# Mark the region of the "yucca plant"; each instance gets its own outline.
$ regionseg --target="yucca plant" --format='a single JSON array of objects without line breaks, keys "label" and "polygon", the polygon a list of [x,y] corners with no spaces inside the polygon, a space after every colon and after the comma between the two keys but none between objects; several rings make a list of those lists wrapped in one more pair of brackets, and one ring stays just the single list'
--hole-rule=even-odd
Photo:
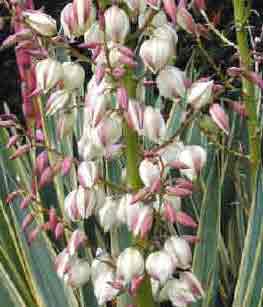
[{"label": "yucca plant", "polygon": [[[4,1],[12,17],[15,32],[3,44],[3,49],[16,44],[17,62],[22,83],[22,102],[26,125],[21,125],[9,109],[0,117],[1,135],[0,177],[1,213],[0,258],[1,300],[8,306],[132,306],[140,307],[163,306],[209,306],[260,307],[263,303],[263,254],[262,247],[263,187],[260,154],[262,115],[260,106],[263,83],[259,72],[260,54],[251,49],[249,40],[255,40],[249,31],[250,6],[243,0],[233,0],[236,41],[232,41],[207,17],[205,1],[132,1],[108,1],[74,0],[61,11],[61,31],[57,32],[56,21],[41,11],[34,10],[32,1]],[[229,48],[238,55],[239,64],[224,71],[204,47],[205,40],[216,35],[222,47]],[[183,69],[176,66],[184,47],[180,38],[185,35],[197,46]],[[206,63],[214,70],[210,77],[204,74]],[[203,20],[198,24],[193,17]],[[200,53],[205,61],[200,63]],[[83,69],[88,64],[89,73]]]}]

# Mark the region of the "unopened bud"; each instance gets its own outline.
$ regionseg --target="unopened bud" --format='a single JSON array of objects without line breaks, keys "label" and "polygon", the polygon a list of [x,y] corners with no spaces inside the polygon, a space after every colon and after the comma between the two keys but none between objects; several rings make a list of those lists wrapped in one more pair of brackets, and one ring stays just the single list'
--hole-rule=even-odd
[{"label": "unopened bud", "polygon": [[175,1],[176,0],[163,0],[164,11],[166,12],[166,13],[170,18],[175,25],[176,22],[176,15],[177,7]]},{"label": "unopened bud", "polygon": [[49,184],[53,181],[54,175],[52,168],[50,166],[46,168],[45,169],[41,175],[40,177],[39,184],[39,188],[42,188],[48,184]]},{"label": "unopened bud", "polygon": [[43,12],[30,10],[31,11],[25,11],[24,10],[23,15],[25,18],[25,22],[35,31],[40,34],[40,35],[49,37],[54,36],[57,34],[57,27],[55,19],[54,19],[50,16],[44,13]]},{"label": "unopened bud", "polygon": [[55,232],[55,237],[57,241],[59,239],[63,236],[64,232],[64,227],[63,223],[59,223],[56,225]]},{"label": "unopened bud", "polygon": [[195,34],[196,32],[196,25],[194,20],[192,16],[188,11],[185,6],[184,2],[186,1],[182,0],[184,1],[181,0],[177,10],[176,20],[177,24],[187,32],[191,34]]},{"label": "unopened bud", "polygon": [[62,176],[66,176],[70,171],[71,168],[73,164],[74,159],[71,157],[65,157],[67,158],[63,159],[61,167],[61,174]]},{"label": "unopened bud", "polygon": [[123,110],[127,110],[128,109],[128,105],[129,99],[127,91],[124,87],[119,87],[117,90],[116,97],[118,104],[119,108]]},{"label": "unopened bud", "polygon": [[224,133],[228,135],[229,133],[229,118],[228,116],[223,109],[219,104],[214,104],[210,107],[209,112],[210,114],[212,119],[218,127],[224,131]]},{"label": "unopened bud", "polygon": [[31,147],[31,145],[29,144],[25,144],[27,145],[24,145],[18,148],[14,153],[14,154],[11,155],[9,159],[12,160],[16,159],[22,156],[30,151]]},{"label": "unopened bud", "polygon": [[15,136],[11,136],[9,139],[7,145],[6,143],[6,148],[8,148],[8,149],[12,147],[12,146],[16,144],[20,137],[19,135],[13,135]]},{"label": "unopened bud", "polygon": [[104,15],[105,21],[105,29],[106,35],[108,40],[111,41],[118,43],[124,43],[126,36],[129,34],[130,30],[130,25],[129,18],[126,13],[125,11],[114,5],[107,9]]},{"label": "unopened bud", "polygon": [[68,250],[70,255],[72,255],[76,254],[76,253],[80,247],[84,245],[87,241],[87,238],[84,232],[79,230],[75,230],[72,234],[69,241],[68,246]]},{"label": "unopened bud", "polygon": [[34,216],[30,213],[26,215],[22,222],[22,225],[21,226],[23,231],[25,231],[28,226],[33,222],[34,218]]}]

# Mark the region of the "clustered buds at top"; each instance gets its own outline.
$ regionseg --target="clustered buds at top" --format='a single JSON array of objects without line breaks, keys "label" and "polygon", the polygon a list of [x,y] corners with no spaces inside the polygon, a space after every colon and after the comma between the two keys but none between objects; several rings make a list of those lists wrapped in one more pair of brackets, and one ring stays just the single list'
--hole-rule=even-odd
[{"label": "clustered buds at top", "polygon": [[57,34],[57,28],[55,19],[54,19],[48,15],[39,11],[34,11],[28,10],[30,11],[24,11],[23,13],[23,17],[24,17],[27,24],[35,31],[39,34],[43,36],[47,36],[49,37],[53,36]]},{"label": "clustered buds at top", "polygon": [[129,18],[124,10],[121,9],[114,5],[114,6],[111,7],[107,9],[104,15],[105,19],[105,28],[107,39],[116,43],[124,43],[125,40],[130,31],[130,25]]}]

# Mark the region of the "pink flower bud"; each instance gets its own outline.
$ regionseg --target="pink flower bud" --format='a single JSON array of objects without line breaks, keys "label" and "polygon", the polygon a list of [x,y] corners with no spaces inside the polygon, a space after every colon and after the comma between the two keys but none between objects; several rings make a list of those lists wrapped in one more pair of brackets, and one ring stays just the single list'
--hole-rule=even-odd
[{"label": "pink flower bud", "polygon": [[6,148],[10,149],[8,148],[10,148],[17,143],[20,137],[19,135],[14,135],[10,137],[7,144],[6,143]]},{"label": "pink flower bud", "polygon": [[39,183],[39,187],[40,189],[47,185],[48,184],[49,184],[53,181],[54,175],[54,173],[51,167],[49,166],[50,167],[46,167],[44,171],[42,173],[40,177]]},{"label": "pink flower bud", "polygon": [[181,211],[180,211],[176,213],[175,217],[175,221],[176,221],[180,224],[186,226],[194,228],[195,228],[199,225],[192,219],[192,217],[185,213]]},{"label": "pink flower bud", "polygon": [[14,191],[8,194],[5,200],[6,205],[7,204],[10,204],[16,197],[21,195],[21,191],[17,190],[18,191]]},{"label": "pink flower bud", "polygon": [[177,9],[177,13],[176,18],[177,24],[187,32],[191,34],[195,34],[196,32],[196,25],[194,20],[192,16],[188,11],[185,6],[184,2],[186,1],[182,0],[181,0]]},{"label": "pink flower bud", "polygon": [[165,251],[158,251],[153,253],[152,253],[147,257],[146,264],[146,269],[148,274],[153,278],[157,280],[163,285],[164,285],[166,281],[170,278],[171,278],[175,268],[172,259],[169,254]]},{"label": "pink flower bud", "polygon": [[146,188],[141,189],[135,194],[132,196],[131,204],[134,204],[138,202],[138,201],[142,201],[148,196],[150,192],[150,188],[148,187],[144,187]]},{"label": "pink flower bud", "polygon": [[205,10],[206,8],[206,0],[194,0],[194,4],[197,9],[200,10]]},{"label": "pink flower bud", "polygon": [[57,223],[56,227],[55,228],[55,239],[57,240],[61,238],[63,236],[64,232],[64,227],[63,223]]},{"label": "pink flower bud", "polygon": [[176,186],[168,186],[166,189],[166,193],[170,194],[168,195],[173,195],[179,197],[186,197],[192,195],[192,191],[187,189]]},{"label": "pink flower bud", "polygon": [[95,76],[97,85],[99,85],[103,78],[104,78],[106,71],[104,66],[102,65],[98,65],[96,68]]},{"label": "pink flower bud", "polygon": [[38,175],[41,175],[46,167],[48,166],[48,152],[45,150],[43,151],[37,156],[36,161],[36,171]]},{"label": "pink flower bud", "polygon": [[11,160],[17,159],[18,158],[29,152],[31,148],[31,145],[29,144],[25,144],[27,145],[23,145],[16,150],[9,158]]},{"label": "pink flower bud", "polygon": [[200,242],[200,238],[196,236],[187,235],[183,235],[182,238],[188,242],[192,244],[195,244]]},{"label": "pink flower bud", "polygon": [[132,58],[128,56],[124,55],[121,55],[119,58],[119,62],[122,64],[126,65],[131,68],[135,68],[136,67],[138,63]]},{"label": "pink flower bud", "polygon": [[23,12],[23,16],[25,19],[26,24],[28,25],[35,31],[40,35],[49,37],[54,36],[57,34],[57,27],[55,19],[48,15],[39,11],[28,10]]},{"label": "pink flower bud", "polygon": [[106,35],[108,40],[111,41],[118,43],[124,43],[126,36],[129,34],[130,30],[130,25],[129,18],[126,13],[125,11],[114,5],[115,6],[112,6],[106,10],[104,15],[105,21],[105,29]]},{"label": "pink flower bud", "polygon": [[63,75],[64,73],[62,64],[57,61],[50,58],[46,59],[38,62],[35,69],[37,82],[37,88],[45,93],[47,92],[56,85],[59,81],[63,79]]},{"label": "pink flower bud", "polygon": [[30,213],[26,215],[22,222],[22,226],[21,226],[23,231],[25,231],[29,225],[33,222],[34,218],[34,216]]},{"label": "pink flower bud", "polygon": [[236,101],[230,101],[228,104],[233,111],[237,113],[242,117],[248,117],[248,111],[247,113],[246,108],[244,104],[240,102]]},{"label": "pink flower bud", "polygon": [[185,269],[189,268],[192,260],[192,254],[191,249],[187,241],[186,241],[180,237],[174,236],[173,236],[166,240],[164,246],[164,250],[171,256],[174,266],[174,267],[178,267],[184,269]]},{"label": "pink flower bud", "polygon": [[119,79],[123,77],[125,75],[126,71],[124,68],[120,67],[117,67],[113,69],[112,74],[115,78]]},{"label": "pink flower bud", "polygon": [[41,226],[37,226],[36,228],[31,231],[28,235],[27,240],[28,240],[28,244],[31,245],[34,240],[36,240],[36,239],[38,235],[42,229]]},{"label": "pink flower bud", "polygon": [[166,12],[166,13],[170,18],[175,25],[176,22],[176,15],[177,7],[175,1],[176,0],[163,0],[164,11]]},{"label": "pink flower bud", "polygon": [[218,104],[214,104],[210,107],[209,112],[210,114],[212,119],[216,124],[219,128],[223,130],[225,134],[229,135],[229,120],[228,116],[224,111],[222,107]]},{"label": "pink flower bud", "polygon": [[58,219],[55,208],[50,208],[48,213],[49,217],[48,224],[49,222],[49,227],[52,232],[55,232],[56,227],[58,223]]},{"label": "pink flower bud", "polygon": [[156,10],[159,10],[160,9],[161,1],[162,0],[145,0],[146,4],[147,4],[152,8]]},{"label": "pink flower bud", "polygon": [[157,78],[157,86],[159,90],[161,96],[165,97],[166,98],[172,99],[180,97],[185,97],[186,93],[186,87],[185,85],[186,77],[184,72],[177,68],[172,66],[167,66],[162,70],[161,70]]},{"label": "pink flower bud", "polygon": [[[139,276],[134,277],[131,281],[131,284],[129,290],[129,294],[132,296],[134,296],[137,292],[144,280],[145,276],[143,275]],[[134,305],[129,305],[126,307],[137,307]]]},{"label": "pink flower bud", "polygon": [[33,35],[32,31],[29,29],[22,29],[13,34],[14,35],[9,35],[2,43],[1,49],[2,48],[7,48],[20,42],[26,40],[31,39]]},{"label": "pink flower bud", "polygon": [[87,238],[84,232],[79,230],[75,230],[72,234],[68,243],[68,251],[70,255],[75,255],[78,249],[82,246],[87,242]]},{"label": "pink flower bud", "polygon": [[143,127],[144,135],[146,136],[152,141],[159,143],[161,139],[165,137],[166,131],[166,127],[164,119],[161,114],[159,110],[154,108],[150,106],[147,106],[144,111]]},{"label": "pink flower bud", "polygon": [[152,38],[152,39],[144,41],[140,49],[140,56],[142,59],[145,66],[149,69],[155,74],[165,66],[173,56],[174,54],[174,49],[170,42],[167,40],[155,38]]},{"label": "pink flower bud", "polygon": [[61,174],[62,176],[66,176],[70,171],[72,167],[74,160],[72,157],[65,157],[67,158],[63,159],[61,169]]},{"label": "pink flower bud", "polygon": [[129,99],[127,91],[124,87],[119,87],[117,90],[116,97],[118,104],[119,108],[123,110],[127,110],[128,108]]},{"label": "pink flower bud", "polygon": [[20,204],[20,209],[26,209],[35,198],[34,197],[32,194],[29,194],[29,195],[22,199],[21,203]]},{"label": "pink flower bud", "polygon": [[119,256],[117,260],[116,267],[117,265],[117,278],[119,278],[124,281],[125,285],[129,284],[132,280],[134,278],[140,276],[144,273],[144,259],[140,252],[136,249],[132,247],[128,248],[126,248]]}]

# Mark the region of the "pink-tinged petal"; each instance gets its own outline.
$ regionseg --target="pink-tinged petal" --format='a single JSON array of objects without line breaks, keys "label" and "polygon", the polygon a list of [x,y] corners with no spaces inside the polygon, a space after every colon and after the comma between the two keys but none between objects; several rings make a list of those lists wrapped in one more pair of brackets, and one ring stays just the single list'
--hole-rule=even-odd
[{"label": "pink-tinged petal", "polygon": [[13,135],[15,136],[11,136],[9,139],[7,145],[6,143],[6,148],[8,148],[8,149],[12,147],[12,146],[16,144],[20,137],[19,135]]},{"label": "pink-tinged petal", "polygon": [[176,23],[176,14],[177,8],[175,0],[163,0],[164,11],[166,12],[166,13],[171,19],[174,24]]},{"label": "pink-tinged petal", "polygon": [[133,278],[131,282],[131,285],[129,291],[132,296],[136,294],[137,291],[143,282],[144,280],[144,275],[140,276],[138,276]]},{"label": "pink-tinged petal", "polygon": [[180,178],[176,180],[176,186],[181,188],[186,189],[193,191],[194,186],[192,182],[190,180],[182,179],[184,178]]},{"label": "pink-tinged petal", "polygon": [[168,165],[169,167],[174,168],[179,170],[180,169],[189,169],[189,166],[179,160],[175,160],[177,161],[170,162]]},{"label": "pink-tinged petal", "polygon": [[128,96],[127,90],[123,87],[120,87],[117,89],[116,98],[120,109],[124,110],[128,110],[129,97]]},{"label": "pink-tinged petal", "polygon": [[192,191],[187,189],[176,186],[173,187],[169,186],[171,187],[167,187],[166,190],[167,194],[173,195],[179,197],[186,197],[192,195]]},{"label": "pink-tinged petal", "polygon": [[243,74],[244,77],[248,80],[255,84],[262,89],[263,89],[263,80],[260,75],[255,72],[249,71],[244,71]]},{"label": "pink-tinged petal", "polygon": [[46,168],[43,172],[40,177],[39,183],[39,187],[40,189],[42,188],[53,181],[54,175],[52,168],[50,166]]},{"label": "pink-tinged petal", "polygon": [[66,157],[62,162],[61,171],[61,175],[63,176],[67,175],[70,171],[71,168],[73,164],[74,159],[71,157]]},{"label": "pink-tinged petal", "polygon": [[20,147],[16,150],[14,154],[9,157],[10,160],[13,160],[22,156],[30,151],[31,147],[31,145],[29,144],[25,144],[27,145],[24,145]]},{"label": "pink-tinged petal", "polygon": [[174,223],[176,219],[176,211],[172,204],[169,202],[165,202],[164,207],[164,218],[168,220],[169,222]]},{"label": "pink-tinged petal", "polygon": [[228,135],[229,133],[229,120],[228,116],[225,112],[223,108],[218,104],[214,104],[210,107],[209,112],[211,116],[211,117],[217,126],[221,129]]},{"label": "pink-tinged petal", "polygon": [[36,171],[38,175],[41,175],[46,167],[47,167],[49,162],[48,157],[48,153],[47,151],[43,151],[37,156],[36,161]]},{"label": "pink-tinged petal", "polygon": [[54,232],[58,222],[58,219],[55,208],[50,208],[48,213],[49,217],[48,223],[49,223],[50,230],[53,232]]},{"label": "pink-tinged petal", "polygon": [[150,191],[150,188],[148,187],[144,187],[146,188],[141,189],[135,194],[132,196],[131,204],[130,202],[131,205],[136,203],[140,201],[142,201],[146,198]]},{"label": "pink-tinged petal", "polygon": [[63,236],[64,232],[64,225],[62,223],[58,223],[56,226],[55,231],[55,237],[57,241],[59,239]]},{"label": "pink-tinged petal", "polygon": [[22,226],[21,226],[23,231],[25,231],[28,226],[33,222],[34,218],[34,216],[30,213],[26,215],[22,222]]},{"label": "pink-tinged petal", "polygon": [[96,67],[95,76],[96,84],[99,85],[104,77],[106,72],[105,67],[103,65],[99,65]]},{"label": "pink-tinged petal", "polygon": [[41,226],[38,226],[30,232],[29,233],[27,238],[29,246],[30,245],[31,245],[34,240],[36,240],[36,239],[38,235],[42,229]]},{"label": "pink-tinged petal", "polygon": [[206,8],[206,0],[194,0],[194,4],[197,9],[200,10],[205,10]]},{"label": "pink-tinged petal", "polygon": [[199,225],[192,219],[192,217],[185,213],[181,211],[177,212],[176,211],[175,219],[178,223],[184,225],[184,226],[188,226],[194,228],[195,228]]},{"label": "pink-tinged petal", "polygon": [[20,209],[24,209],[28,208],[28,207],[33,200],[34,200],[34,196],[31,194],[29,195],[24,198],[23,199],[20,204]]},{"label": "pink-tinged petal", "polygon": [[15,198],[21,195],[21,191],[17,190],[19,191],[14,191],[8,194],[5,200],[6,204],[10,204]]},{"label": "pink-tinged petal", "polygon": [[245,104],[241,103],[243,102],[235,101],[230,101],[229,100],[228,105],[233,111],[237,113],[242,117],[248,117],[248,112],[247,112]]}]

